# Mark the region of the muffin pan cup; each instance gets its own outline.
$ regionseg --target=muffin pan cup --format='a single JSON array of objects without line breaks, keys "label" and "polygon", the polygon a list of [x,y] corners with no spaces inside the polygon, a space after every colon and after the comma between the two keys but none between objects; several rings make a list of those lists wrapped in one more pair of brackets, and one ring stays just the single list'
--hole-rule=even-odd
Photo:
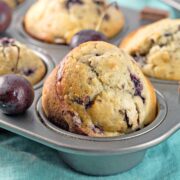
[{"label": "muffin pan cup", "polygon": [[[31,5],[33,3],[37,1],[35,0],[30,1],[32,2],[28,1],[26,3],[21,10],[17,11],[16,10],[16,14],[13,19],[12,26],[13,26],[17,29],[15,30],[17,31],[11,32],[11,34],[13,33],[15,36],[23,41],[24,39],[25,43],[27,40],[31,42],[31,43],[39,46],[45,48],[53,50],[62,50],[65,54],[71,49],[67,46],[62,44],[63,45],[47,43],[40,40],[34,38],[25,31],[23,20],[24,22],[24,17],[27,11]],[[125,16],[127,16],[125,12],[126,12],[126,9],[121,9],[124,15],[125,20],[125,24],[120,33],[119,33],[113,38],[109,40],[109,42],[114,44],[118,45],[120,37],[121,39],[122,37],[122,36],[128,29],[128,18]]]},{"label": "muffin pan cup", "polygon": [[165,84],[159,85],[155,85],[159,90],[166,89],[166,91],[162,94],[157,92],[159,107],[159,112],[155,121],[143,129],[128,135],[123,135],[118,137],[100,138],[96,138],[77,135],[60,129],[55,126],[47,124],[48,120],[44,117],[41,105],[41,88],[35,91],[35,95],[36,99],[30,109],[25,114],[14,116],[8,116],[1,113],[0,123],[0,127],[21,135],[28,138],[53,148],[59,150],[61,156],[66,163],[76,170],[87,174],[96,175],[109,175],[125,171],[135,166],[142,160],[147,149],[163,141],[173,133],[180,128],[179,118],[177,113],[180,107],[177,95],[177,86],[167,88]]},{"label": "muffin pan cup", "polygon": [[34,85],[34,90],[41,88],[43,85],[44,81],[46,78],[51,72],[54,68],[55,67],[55,63],[51,57],[51,56],[48,55],[45,51],[40,48],[36,46],[28,45],[27,43],[28,48],[32,49],[35,54],[40,57],[43,62],[44,63],[46,68],[46,72],[44,76],[38,83]]},{"label": "muffin pan cup", "polygon": [[[83,173],[93,175],[109,175],[125,171],[133,167],[143,160],[143,158],[147,149],[161,142],[177,131],[180,127],[180,119],[179,115],[180,109],[179,87],[178,82],[161,80],[150,78],[156,90],[158,102],[158,109],[159,111],[156,120],[146,127],[136,132],[116,137],[100,138],[95,138],[74,134],[63,130],[57,127],[47,120],[43,112],[41,102],[41,96],[43,80],[38,84],[34,86],[35,92],[35,99],[30,109],[25,114],[13,116],[8,116],[0,113],[0,127],[38,142],[58,150],[62,159],[71,167],[76,170]],[[23,16],[30,5],[36,1],[27,1],[15,11],[13,21],[7,32],[3,36],[9,36],[15,38],[25,44],[32,44],[36,46],[30,46],[44,61],[47,67],[47,74],[45,77],[51,72],[55,64],[59,64],[60,60],[69,52],[70,48],[64,45],[54,45],[41,42],[32,38],[24,31],[22,23]],[[122,37],[126,34],[144,24],[149,23],[141,20],[140,21],[138,12],[124,8],[121,8],[125,15],[126,21],[126,25],[123,31],[116,37],[109,41],[117,45]]]}]

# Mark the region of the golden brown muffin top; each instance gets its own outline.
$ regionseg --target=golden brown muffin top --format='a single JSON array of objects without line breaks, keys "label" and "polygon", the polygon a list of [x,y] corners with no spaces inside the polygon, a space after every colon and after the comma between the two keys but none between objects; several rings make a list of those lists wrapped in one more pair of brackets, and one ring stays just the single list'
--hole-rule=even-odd
[{"label": "golden brown muffin top", "polygon": [[[25,16],[24,23],[26,31],[31,35],[36,38],[47,42],[54,43],[69,43],[73,35],[82,30],[87,29],[91,29],[95,30],[101,19],[108,5],[107,0],[52,0],[54,1],[46,0],[39,0],[28,10]],[[112,37],[118,33],[122,28],[124,24],[124,19],[119,7],[115,5],[109,8],[108,9],[103,21],[100,27],[99,31],[104,33],[108,37]]]},{"label": "golden brown muffin top", "polygon": [[149,76],[154,77],[161,79],[174,80],[180,80],[180,23],[180,19],[176,19],[174,20],[170,19],[167,19],[145,26],[136,31],[131,33],[130,35],[125,38],[120,47],[124,49],[132,55],[141,67],[144,73]]},{"label": "golden brown muffin top", "polygon": [[33,85],[39,82],[43,77],[46,71],[46,67],[42,61],[33,51],[23,44],[22,44],[14,39],[6,38],[1,38],[0,41],[0,75],[8,74],[12,74],[12,73],[21,75],[23,76],[33,84]]},{"label": "golden brown muffin top", "polygon": [[95,131],[96,136],[112,136],[130,132],[142,127],[154,120],[156,109],[156,99],[154,90],[134,61],[123,51],[113,45],[103,42],[89,42],[83,44],[71,51],[63,61],[58,69],[55,88],[58,97],[57,101],[60,100],[60,103],[64,104],[65,110],[61,109],[63,111],[62,116],[68,112],[72,112],[67,116],[72,115],[72,122],[77,125],[86,134],[92,134],[92,131]]}]

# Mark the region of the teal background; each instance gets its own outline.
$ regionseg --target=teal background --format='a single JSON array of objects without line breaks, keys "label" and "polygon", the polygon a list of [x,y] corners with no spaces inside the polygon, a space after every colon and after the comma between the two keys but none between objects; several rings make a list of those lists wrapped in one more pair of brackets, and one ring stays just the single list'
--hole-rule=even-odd
[{"label": "teal background", "polygon": [[19,136],[9,133],[0,131],[0,180],[77,180],[141,180],[180,180],[180,133],[179,131],[166,141],[155,147],[148,150],[143,161],[138,166],[127,172],[113,176],[101,177],[85,176],[87,175],[80,174],[72,170],[66,165],[63,162],[59,156],[58,152],[52,149],[31,141]]},{"label": "teal background", "polygon": [[[146,6],[157,8],[163,9],[164,10],[168,10],[170,13],[171,17],[175,18],[179,18],[180,16],[180,12],[169,6],[162,2],[163,1],[157,0],[116,0],[120,5],[128,7],[139,10]],[[111,0],[109,1],[113,1],[115,0]]]},{"label": "teal background", "polygon": [[[59,155],[58,152],[52,149],[31,141],[19,136],[0,129],[0,180],[54,180],[58,179],[63,180],[72,180],[76,179],[81,180],[87,180],[91,179],[98,180],[180,180],[180,132],[178,132],[172,136],[166,141],[155,147],[148,150],[142,163],[133,169],[127,172],[118,175],[105,177],[93,177],[80,174],[74,171],[64,164]],[[156,0],[117,0],[120,4],[131,8],[140,9],[145,6],[149,5],[166,9],[170,11],[172,16],[174,16],[173,10],[171,8]]]}]

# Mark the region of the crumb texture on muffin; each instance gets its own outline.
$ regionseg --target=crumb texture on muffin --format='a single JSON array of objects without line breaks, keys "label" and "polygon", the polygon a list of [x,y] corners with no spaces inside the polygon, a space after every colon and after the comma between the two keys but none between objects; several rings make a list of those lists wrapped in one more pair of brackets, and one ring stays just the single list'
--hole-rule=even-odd
[{"label": "crumb texture on muffin", "polygon": [[33,84],[33,85],[37,83],[42,79],[46,72],[46,68],[45,65],[39,57],[30,49],[16,40],[8,38],[3,38],[1,39],[0,40],[0,75],[9,74],[18,74],[23,76]]},{"label": "crumb texture on muffin", "polygon": [[90,136],[96,136],[100,137],[107,136],[114,136],[134,131],[142,128],[154,120],[156,113],[156,98],[154,90],[149,81],[146,79],[137,65],[126,53],[113,45],[103,42],[89,42],[81,45],[70,52],[64,59],[59,66],[56,67],[46,81],[43,88],[42,103],[45,114],[50,121],[63,128],[69,131]]},{"label": "crumb texture on muffin", "polygon": [[170,80],[180,80],[180,19],[165,19],[143,27],[136,31],[131,33],[124,39],[120,45],[120,47],[124,49],[133,56],[140,66],[145,74],[149,76],[161,79]]},{"label": "crumb texture on muffin", "polygon": [[[95,30],[108,4],[106,0],[52,0],[54,1],[46,0],[39,0],[28,10],[25,16],[24,21],[25,30],[32,36],[40,40],[51,43],[63,44],[64,43],[70,43],[72,36],[78,32],[85,29],[91,29]],[[118,6],[114,5],[108,9],[100,28],[99,31],[103,32],[107,37],[112,37],[116,35],[122,28],[124,24],[124,19],[122,14]]]}]

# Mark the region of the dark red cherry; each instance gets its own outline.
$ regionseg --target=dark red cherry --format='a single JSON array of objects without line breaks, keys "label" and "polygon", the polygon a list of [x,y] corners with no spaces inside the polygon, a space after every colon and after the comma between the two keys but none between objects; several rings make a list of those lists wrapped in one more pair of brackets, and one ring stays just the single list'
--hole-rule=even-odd
[{"label": "dark red cherry", "polygon": [[0,33],[4,32],[8,27],[11,22],[12,16],[12,11],[10,7],[4,2],[0,1]]},{"label": "dark red cherry", "polygon": [[107,41],[107,37],[102,33],[98,31],[92,30],[84,30],[80,31],[73,36],[71,41],[70,44],[71,48],[74,48],[83,43],[89,41]]},{"label": "dark red cherry", "polygon": [[8,74],[10,75],[6,75],[0,76],[0,109],[3,113],[11,115],[15,114],[19,114],[24,112],[30,107],[33,102],[34,98],[34,91],[32,86],[24,77],[13,74]]}]

